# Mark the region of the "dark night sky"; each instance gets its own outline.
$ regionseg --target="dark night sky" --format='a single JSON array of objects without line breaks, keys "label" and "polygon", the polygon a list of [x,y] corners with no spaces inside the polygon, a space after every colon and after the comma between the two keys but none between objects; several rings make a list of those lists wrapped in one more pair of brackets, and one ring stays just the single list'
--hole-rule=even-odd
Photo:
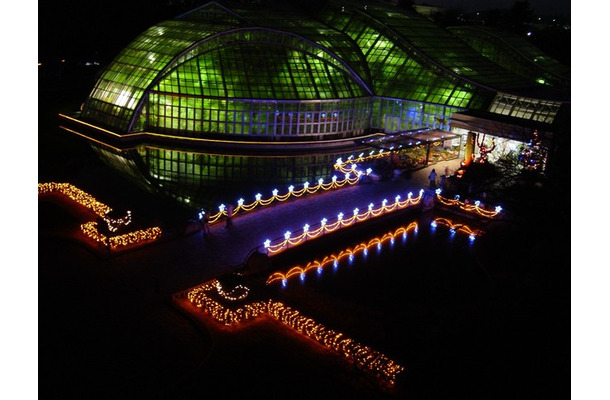
[{"label": "dark night sky", "polygon": [[[48,61],[54,58],[72,58],[76,55],[83,57],[93,58],[107,52],[115,54],[146,28],[162,20],[174,17],[185,10],[176,6],[168,7],[169,3],[177,4],[186,3],[188,10],[206,2],[199,2],[192,0],[173,1],[165,0],[132,0],[124,1],[114,0],[94,1],[71,0],[60,0],[53,2],[38,2],[38,61]],[[415,3],[459,8],[465,12],[495,8],[500,9],[508,9],[514,4],[514,0],[426,0]],[[528,0],[535,13],[543,15],[570,15],[570,0]]]}]

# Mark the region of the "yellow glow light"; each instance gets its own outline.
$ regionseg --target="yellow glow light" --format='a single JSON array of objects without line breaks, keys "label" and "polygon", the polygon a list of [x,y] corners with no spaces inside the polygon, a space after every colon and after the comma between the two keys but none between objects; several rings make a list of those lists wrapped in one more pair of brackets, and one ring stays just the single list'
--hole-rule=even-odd
[{"label": "yellow glow light", "polygon": [[391,385],[395,384],[396,376],[405,369],[383,354],[359,343],[337,331],[328,328],[303,315],[299,311],[273,300],[253,302],[236,309],[225,307],[209,295],[217,290],[218,280],[212,280],[188,291],[186,296],[190,302],[218,322],[224,325],[229,326],[240,324],[257,317],[266,314],[303,335],[307,336],[326,348],[330,349],[361,369],[375,376],[381,381]]},{"label": "yellow glow light", "polygon": [[487,210],[482,208],[476,203],[471,203],[467,204],[457,199],[449,199],[444,197],[437,193],[436,196],[437,199],[441,204],[452,207],[456,207],[464,211],[469,212],[477,213],[482,216],[488,218],[494,218],[499,212],[497,209],[493,211]]},{"label": "yellow glow light", "polygon": [[334,223],[322,225],[316,229],[304,232],[297,236],[282,240],[274,244],[269,244],[266,249],[269,255],[275,255],[291,247],[297,246],[309,239],[316,238],[324,234],[336,231],[336,230],[353,225],[357,223],[408,207],[420,204],[423,194],[421,190],[419,196],[414,198],[410,197],[403,201],[398,198],[395,202],[389,205],[383,205],[375,209],[371,208],[365,212],[356,214],[349,218],[335,221]]},{"label": "yellow glow light", "polygon": [[290,269],[285,273],[279,272],[275,272],[269,276],[266,282],[268,285],[274,282],[287,280],[292,277],[298,276],[311,270],[326,266],[336,261],[340,261],[345,258],[356,254],[369,248],[383,243],[395,237],[416,229],[418,226],[416,222],[412,222],[408,226],[398,228],[393,232],[389,232],[380,237],[376,237],[365,243],[361,243],[354,247],[340,251],[337,255],[333,254],[325,257],[320,261],[316,260],[309,262],[305,267],[297,266]]}]

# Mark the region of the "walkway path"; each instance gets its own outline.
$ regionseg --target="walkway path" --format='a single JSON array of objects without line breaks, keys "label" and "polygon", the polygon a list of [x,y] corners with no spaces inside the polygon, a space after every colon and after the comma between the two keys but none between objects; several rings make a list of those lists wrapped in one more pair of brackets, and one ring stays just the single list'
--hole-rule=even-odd
[{"label": "walkway path", "polygon": [[204,237],[201,231],[116,257],[111,263],[128,264],[147,264],[146,273],[155,274],[154,279],[159,279],[165,292],[169,291],[176,292],[204,282],[220,274],[232,271],[243,263],[250,252],[263,244],[265,240],[282,237],[286,231],[297,232],[306,224],[313,226],[319,223],[322,218],[334,219],[340,211],[347,216],[352,214],[354,207],[364,211],[372,201],[378,207],[385,198],[391,203],[398,194],[404,199],[410,191],[416,197],[419,191],[428,187],[428,174],[433,167],[438,172],[444,171],[446,164],[452,173],[459,165],[459,159],[441,163],[413,172],[409,178],[396,181],[382,181],[351,186],[307,196],[260,208],[245,214],[236,216],[233,220],[233,227],[228,230],[223,222],[210,225],[210,235]]}]

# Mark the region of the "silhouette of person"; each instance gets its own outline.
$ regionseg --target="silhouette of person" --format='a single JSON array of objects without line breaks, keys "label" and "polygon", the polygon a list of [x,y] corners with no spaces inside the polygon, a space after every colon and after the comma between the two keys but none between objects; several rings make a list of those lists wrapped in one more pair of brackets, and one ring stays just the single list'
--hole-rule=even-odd
[{"label": "silhouette of person", "polygon": [[232,218],[234,209],[232,204],[228,204],[227,209],[226,228],[231,228],[233,225]]},{"label": "silhouette of person", "polygon": [[437,176],[435,169],[433,168],[429,175],[429,184],[430,184],[429,188],[431,189],[435,189],[436,187],[436,174]]}]

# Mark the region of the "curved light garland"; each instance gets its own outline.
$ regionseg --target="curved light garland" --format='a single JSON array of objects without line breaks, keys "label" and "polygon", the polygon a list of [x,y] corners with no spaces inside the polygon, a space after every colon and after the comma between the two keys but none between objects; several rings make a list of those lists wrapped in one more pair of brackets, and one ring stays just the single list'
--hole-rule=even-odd
[{"label": "curved light garland", "polygon": [[483,232],[478,229],[473,230],[469,226],[462,224],[457,224],[446,218],[435,218],[431,224],[434,228],[439,224],[449,228],[451,232],[459,231],[468,234],[470,239],[473,240],[478,236],[480,236]]},{"label": "curved light garland", "polygon": [[[217,293],[224,299],[231,301],[237,301],[245,299],[248,295],[250,289],[243,285],[238,285],[234,287],[231,291],[225,291],[220,282],[217,279],[215,284]],[[242,294],[235,294],[240,293]]]},{"label": "curved light garland", "polygon": [[[38,195],[56,192],[63,194],[79,204],[91,210],[106,222],[110,231],[114,232],[118,229],[118,225],[129,225],[131,222],[131,211],[127,211],[127,215],[123,218],[115,219],[111,219],[105,216],[113,209],[108,206],[96,200],[94,197],[71,184],[67,183],[60,183],[51,182],[47,183],[38,183]],[[151,227],[143,230],[139,230],[116,236],[107,237],[99,232],[97,228],[97,222],[92,221],[81,225],[81,231],[88,237],[99,243],[103,244],[114,250],[127,246],[151,241],[157,239],[161,236],[162,232],[161,228],[157,227]]]},{"label": "curved light garland", "polygon": [[324,268],[330,264],[335,265],[343,259],[347,257],[352,257],[360,252],[366,252],[371,247],[380,245],[389,240],[391,240],[400,235],[404,235],[412,230],[417,230],[418,226],[417,222],[411,222],[408,226],[399,228],[392,232],[387,233],[380,237],[374,238],[365,243],[361,243],[354,247],[343,250],[336,254],[324,257],[321,261],[315,260],[308,263],[305,267],[297,266],[293,267],[285,273],[279,272],[275,272],[268,277],[266,284],[268,285],[278,281],[284,283],[290,278],[297,276],[301,277],[305,274],[314,269],[320,273],[320,268]]},{"label": "curved light garland", "polygon": [[[304,195],[313,194],[319,191],[326,191],[340,188],[346,185],[354,185],[359,182],[361,176],[370,174],[372,170],[368,169],[364,172],[358,170],[354,163],[349,169],[345,168],[345,164],[339,157],[334,165],[335,169],[341,172],[345,175],[345,179],[339,180],[336,175],[332,177],[330,182],[324,183],[324,179],[319,179],[316,186],[311,186],[309,182],[305,182],[301,189],[295,190],[294,185],[288,186],[288,192],[281,195],[278,194],[278,189],[273,189],[271,197],[262,200],[262,194],[258,193],[255,196],[255,201],[248,204],[244,204],[245,199],[241,198],[237,201],[237,205],[233,211],[233,216],[251,211],[260,206],[266,206],[276,201],[281,202],[285,201],[293,197],[298,198]],[[226,205],[221,204],[217,213],[210,215],[208,223],[211,224],[218,222],[221,218],[229,216],[226,210]],[[200,212],[199,219],[201,220],[203,216]]]},{"label": "curved light garland", "polygon": [[108,227],[111,232],[116,232],[121,226],[126,226],[130,224],[131,222],[131,211],[127,211],[127,214],[122,218],[113,219],[108,217],[104,217],[104,220],[108,226]]},{"label": "curved light garland", "polygon": [[188,300],[197,307],[202,309],[216,321],[226,326],[237,325],[265,314],[295,330],[299,333],[314,340],[319,344],[337,353],[347,360],[363,370],[375,376],[383,382],[391,385],[395,384],[396,377],[404,368],[383,354],[359,343],[337,331],[332,330],[303,315],[299,311],[271,299],[267,301],[261,301],[250,303],[236,309],[227,308],[207,294],[215,291],[217,287],[217,280],[212,280],[188,291],[187,296]]},{"label": "curved light garland", "polygon": [[502,207],[500,206],[495,207],[494,211],[487,210],[480,207],[480,201],[476,201],[473,203],[465,203],[460,201],[458,196],[453,199],[449,199],[440,195],[441,191],[442,190],[438,189],[436,191],[436,197],[439,202],[444,205],[452,207],[456,207],[464,211],[468,212],[477,213],[482,216],[488,218],[493,218],[497,215],[502,211]]},{"label": "curved light garland", "polygon": [[318,228],[313,229],[307,224],[303,229],[300,235],[296,236],[284,236],[283,240],[278,238],[276,244],[268,239],[263,243],[268,255],[273,255],[292,247],[299,245],[309,239],[313,239],[342,228],[346,227],[389,213],[411,206],[417,205],[421,202],[424,190],[421,189],[417,198],[413,198],[410,192],[406,200],[401,201],[399,196],[395,196],[395,202],[388,205],[385,199],[380,207],[376,208],[370,203],[367,211],[360,213],[358,209],[355,209],[353,215],[349,218],[344,218],[343,212],[339,214],[336,221],[329,224],[326,218],[322,219]]}]

